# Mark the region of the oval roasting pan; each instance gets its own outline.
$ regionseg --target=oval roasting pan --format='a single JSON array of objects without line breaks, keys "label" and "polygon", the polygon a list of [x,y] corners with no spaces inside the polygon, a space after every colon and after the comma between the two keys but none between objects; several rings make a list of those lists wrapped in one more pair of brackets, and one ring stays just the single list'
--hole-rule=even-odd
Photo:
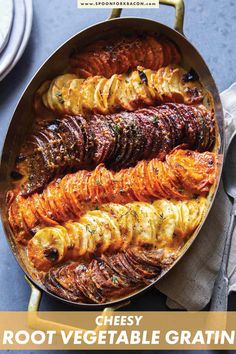
[{"label": "oval roasting pan", "polygon": [[[183,65],[190,68],[194,68],[199,75],[201,81],[206,88],[212,93],[214,101],[216,118],[220,141],[218,153],[223,157],[224,137],[224,132],[223,113],[219,95],[216,85],[210,72],[205,62],[199,53],[183,34],[184,5],[183,0],[160,0],[160,4],[174,6],[176,10],[175,29],[169,27],[153,20],[137,18],[118,18],[122,9],[114,9],[109,20],[94,25],[80,32],[68,40],[53,53],[45,62],[34,76],[20,99],[11,121],[5,141],[2,154],[0,169],[0,190],[1,216],[6,236],[9,242],[11,248],[19,264],[30,281],[35,290],[32,300],[35,304],[34,309],[39,305],[39,301],[34,296],[41,297],[39,289],[62,301],[83,308],[87,307],[96,309],[120,303],[148,289],[152,286],[177,263],[194,241],[207,218],[207,214],[201,224],[192,236],[186,243],[176,261],[172,264],[168,270],[164,272],[158,280],[135,293],[121,299],[101,305],[93,304],[86,304],[74,303],[60,298],[55,295],[51,294],[40,284],[35,281],[31,276],[14,242],[14,239],[7,220],[6,194],[10,187],[11,182],[10,177],[19,148],[33,120],[32,101],[35,92],[43,81],[52,78],[62,72],[68,65],[68,58],[75,47],[79,45],[81,48],[93,41],[100,38],[109,37],[116,33],[124,33],[137,32],[153,32],[165,34],[173,40],[184,54],[184,58]],[[211,197],[211,206],[218,188],[223,163],[219,163],[216,186],[214,193]]]}]

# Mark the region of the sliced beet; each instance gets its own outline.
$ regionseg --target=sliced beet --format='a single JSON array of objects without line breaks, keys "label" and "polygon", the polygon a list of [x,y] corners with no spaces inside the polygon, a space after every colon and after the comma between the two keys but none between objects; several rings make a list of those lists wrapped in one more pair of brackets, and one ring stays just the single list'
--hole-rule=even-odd
[{"label": "sliced beet", "polygon": [[113,152],[115,147],[116,141],[116,137],[115,133],[111,127],[110,125],[109,118],[108,116],[108,119],[104,119],[104,117],[100,115],[94,115],[90,121],[90,125],[91,129],[93,132],[94,146],[94,150],[93,159],[95,165],[97,165],[102,162],[109,160],[109,159]]}]

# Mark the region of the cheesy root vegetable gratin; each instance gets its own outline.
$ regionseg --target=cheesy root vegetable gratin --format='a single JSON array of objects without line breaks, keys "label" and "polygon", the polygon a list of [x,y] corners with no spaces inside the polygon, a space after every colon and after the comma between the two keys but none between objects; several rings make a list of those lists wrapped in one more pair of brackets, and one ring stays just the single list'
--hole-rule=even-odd
[{"label": "cheesy root vegetable gratin", "polygon": [[43,83],[36,92],[32,105],[34,109],[35,121],[19,150],[12,176],[12,187],[7,194],[8,218],[15,241],[30,274],[47,289],[61,298],[80,303],[104,303],[121,298],[142,288],[158,279],[178,258],[185,245],[198,230],[208,210],[209,202],[216,183],[218,135],[211,93],[206,90],[194,69],[183,67],[182,56],[176,44],[166,37],[146,34],[100,40],[74,52],[69,59],[69,67],[56,77]]}]

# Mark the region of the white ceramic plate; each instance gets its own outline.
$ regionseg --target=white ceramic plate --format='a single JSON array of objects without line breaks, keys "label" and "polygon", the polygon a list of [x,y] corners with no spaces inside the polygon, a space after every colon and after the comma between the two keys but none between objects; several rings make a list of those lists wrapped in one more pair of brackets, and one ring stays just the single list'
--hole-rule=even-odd
[{"label": "white ceramic plate", "polygon": [[0,74],[1,76],[4,72],[12,62],[14,59],[18,51],[22,41],[23,36],[25,29],[25,19],[26,21],[25,15],[26,11],[25,10],[25,4],[24,0],[14,0],[14,16],[11,33],[10,36],[8,43],[4,50],[0,55]]},{"label": "white ceramic plate", "polygon": [[15,57],[12,62],[7,68],[1,76],[0,74],[0,81],[2,81],[8,73],[12,70],[19,60],[23,54],[26,46],[28,42],[30,35],[32,27],[33,11],[32,0],[24,0],[25,4],[26,15],[26,19],[25,30],[20,47]]},{"label": "white ceramic plate", "polygon": [[14,15],[14,11],[13,0],[0,0],[0,53],[2,52],[6,45],[8,41],[11,31],[13,20]]}]

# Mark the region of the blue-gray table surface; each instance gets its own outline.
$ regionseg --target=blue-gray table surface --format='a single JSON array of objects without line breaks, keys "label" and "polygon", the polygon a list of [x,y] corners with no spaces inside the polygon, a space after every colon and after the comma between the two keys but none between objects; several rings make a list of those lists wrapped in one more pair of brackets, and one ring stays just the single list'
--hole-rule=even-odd
[{"label": "blue-gray table surface", "polygon": [[[86,27],[106,19],[110,14],[110,9],[89,9],[83,10],[77,9],[76,0],[33,0],[34,16],[31,37],[21,60],[12,71],[0,84],[0,149],[2,147],[9,123],[18,100],[27,84],[35,72],[48,56],[61,44],[70,37]],[[236,79],[236,0],[223,0],[219,1],[211,0],[185,0],[186,8],[184,30],[187,37],[201,53],[210,69],[220,91],[229,87]],[[26,310],[28,302],[30,291],[23,277],[23,273],[12,255],[1,227],[0,257],[1,261],[0,282],[0,311]],[[138,298],[129,306],[129,310],[165,310],[165,297],[154,289]],[[124,10],[122,16],[144,17],[156,20],[172,26],[174,18],[174,9],[161,6],[159,10]],[[41,305],[41,310],[67,310],[72,309],[44,295]],[[236,310],[236,295],[230,295],[230,310]]]}]

